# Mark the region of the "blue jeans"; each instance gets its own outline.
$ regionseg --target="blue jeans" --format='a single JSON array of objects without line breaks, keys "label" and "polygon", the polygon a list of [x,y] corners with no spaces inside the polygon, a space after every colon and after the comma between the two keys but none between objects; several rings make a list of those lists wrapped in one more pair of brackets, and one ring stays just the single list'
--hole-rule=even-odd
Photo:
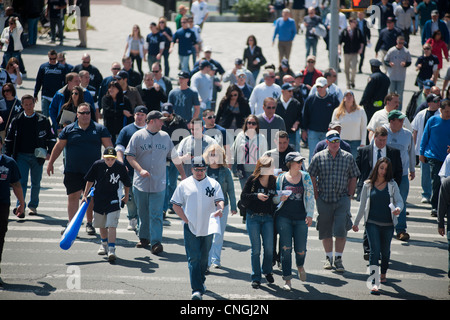
[{"label": "blue jeans", "polygon": [[397,233],[401,232],[405,232],[407,228],[406,217],[406,201],[408,196],[409,190],[409,182],[408,175],[403,175],[402,178],[401,182],[399,186],[400,195],[401,195],[404,205],[403,209],[399,215],[398,218],[398,222],[395,228]]},{"label": "blue jeans", "polygon": [[209,253],[208,265],[214,264],[219,265],[221,265],[221,253],[223,245],[224,239],[224,233],[226,228],[228,216],[230,210],[230,206],[228,205],[224,207],[220,221],[221,232],[222,233],[218,234],[217,233],[213,235],[213,239],[211,249]]},{"label": "blue jeans", "polygon": [[359,140],[343,140],[346,142],[350,145],[351,153],[353,155],[354,159],[356,159],[359,146],[361,145],[361,141]]},{"label": "blue jeans", "polygon": [[422,197],[424,197],[428,199],[431,199],[432,186],[431,181],[431,172],[430,165],[427,161],[427,163],[420,162],[421,174],[421,184],[423,192],[422,193]]},{"label": "blue jeans", "polygon": [[307,58],[310,54],[311,48],[312,50],[312,55],[317,56],[316,54],[317,52],[317,48],[318,38],[307,38],[306,36],[305,40],[306,52],[306,56]]},{"label": "blue jeans", "polygon": [[133,188],[130,188],[129,195],[129,199],[127,203],[127,218],[130,220],[134,218],[136,218],[139,222],[139,219],[136,202],[135,197],[133,192]]},{"label": "blue jeans", "polygon": [[172,205],[170,201],[177,186],[178,170],[173,163],[174,162],[170,162],[170,166],[166,166],[166,173],[167,181],[165,194],[165,198],[164,202],[163,211],[167,211],[169,208],[172,209]]},{"label": "blue jeans", "polygon": [[306,255],[306,248],[308,232],[308,227],[304,220],[294,220],[281,216],[277,216],[276,221],[277,232],[278,232],[280,238],[279,242],[280,246],[281,260],[283,275],[283,280],[288,280],[292,279],[291,268],[292,270],[292,238],[294,241],[294,246],[296,266],[301,268],[304,264]]},{"label": "blue jeans", "polygon": [[381,226],[368,222],[365,227],[366,232],[368,239],[370,248],[369,261],[369,265],[374,265],[379,266],[379,259],[381,253],[381,274],[385,274],[387,270],[389,265],[390,253],[391,242],[393,234],[394,228],[393,226]]},{"label": "blue jeans", "polygon": [[[32,154],[24,153],[19,153],[17,156],[17,163],[21,177],[20,182],[22,187],[24,199],[25,199],[26,195],[29,174],[31,178],[31,191],[30,200],[28,204],[28,208],[37,208],[39,204],[40,183],[42,178],[43,169],[43,165],[39,164],[36,157]],[[19,205],[19,202],[16,203]]]},{"label": "blue jeans", "polygon": [[300,134],[300,129],[293,133],[289,133],[289,144],[293,145],[296,152],[300,152],[300,139],[301,141]]},{"label": "blue jeans", "polygon": [[[246,226],[251,245],[251,264],[252,268],[251,281],[261,281],[261,274],[272,274],[272,269],[273,250],[274,242],[274,221],[272,215],[265,215],[261,216],[257,215],[253,215],[251,211],[247,209]],[[261,253],[261,244],[263,247],[263,262],[261,267],[260,257]]]},{"label": "blue jeans", "polygon": [[29,37],[28,41],[29,45],[35,45],[37,40],[38,30],[38,24],[39,18],[31,18],[27,20],[28,24],[28,33]]},{"label": "blue jeans", "polygon": [[[44,98],[41,98],[41,110],[44,116],[49,117],[49,107],[51,103],[51,101]],[[57,130],[57,124],[53,125],[54,129],[55,130]]]},{"label": "blue jeans", "polygon": [[150,243],[153,247],[156,243],[162,243],[163,221],[163,210],[165,191],[152,193],[139,191],[137,188],[133,187],[133,193],[135,197],[139,219],[138,234],[139,239],[145,239],[150,240]]},{"label": "blue jeans", "polygon": [[321,132],[310,130],[308,130],[308,137],[309,157],[309,165],[311,162],[311,160],[314,154],[314,151],[318,143],[326,138],[326,132]]},{"label": "blue jeans", "polygon": [[189,228],[188,224],[184,224],[184,240],[187,260],[188,264],[192,293],[197,292],[204,293],[205,272],[206,272],[208,264],[208,255],[210,251],[213,237],[213,235],[203,236],[198,237],[191,232]]},{"label": "blue jeans", "polygon": [[180,64],[181,68],[181,71],[189,72],[190,71],[189,64],[189,59],[190,55],[186,56],[179,55]]}]

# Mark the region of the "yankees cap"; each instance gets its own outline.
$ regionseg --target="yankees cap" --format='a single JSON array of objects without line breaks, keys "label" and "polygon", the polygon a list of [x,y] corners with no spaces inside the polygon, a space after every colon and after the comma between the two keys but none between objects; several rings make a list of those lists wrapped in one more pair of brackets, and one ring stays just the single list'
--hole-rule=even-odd
[{"label": "yankees cap", "polygon": [[108,147],[104,150],[103,154],[104,158],[117,158],[117,153],[115,149],[113,148],[115,147]]}]

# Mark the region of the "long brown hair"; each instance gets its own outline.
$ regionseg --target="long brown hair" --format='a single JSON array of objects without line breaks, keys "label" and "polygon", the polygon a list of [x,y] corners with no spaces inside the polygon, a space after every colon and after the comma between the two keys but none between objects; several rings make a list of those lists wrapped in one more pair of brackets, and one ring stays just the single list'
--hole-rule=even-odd
[{"label": "long brown hair", "polygon": [[385,157],[381,157],[376,163],[374,168],[371,173],[369,177],[366,181],[368,181],[373,185],[374,185],[376,181],[378,176],[378,172],[379,168],[382,163],[386,163],[387,165],[385,179],[386,183],[387,182],[391,181],[393,179],[393,175],[392,164],[389,158]]},{"label": "long brown hair", "polygon": [[[262,175],[261,171],[265,168],[269,168],[274,165],[273,164],[273,158],[272,158],[268,156],[263,156],[257,160],[256,166],[252,175],[253,177],[253,181],[257,180]],[[276,179],[274,175],[273,174],[269,176],[269,185],[271,185],[274,183],[276,183]]]}]

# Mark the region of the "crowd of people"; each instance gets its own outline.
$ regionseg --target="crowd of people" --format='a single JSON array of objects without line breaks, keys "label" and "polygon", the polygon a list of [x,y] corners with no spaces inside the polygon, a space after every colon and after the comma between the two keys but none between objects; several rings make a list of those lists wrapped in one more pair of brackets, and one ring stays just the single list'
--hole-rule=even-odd
[{"label": "crowd of people", "polygon": [[[279,68],[268,63],[254,35],[249,35],[242,58],[235,58],[233,68],[227,71],[212,56],[212,49],[202,43],[201,34],[207,14],[205,0],[194,1],[190,17],[185,6],[180,6],[176,29],[173,33],[164,17],[150,24],[150,33],[144,38],[138,25],[134,25],[126,41],[123,60],[111,63],[111,76],[104,77],[86,52],[78,65],[68,65],[63,52],[48,50],[48,62],[41,65],[37,73],[33,95],[16,95],[23,73],[14,33],[22,28],[18,18],[10,18],[2,36],[5,69],[0,70],[2,97],[0,101],[1,163],[6,168],[0,181],[7,181],[8,192],[2,193],[0,248],[2,252],[10,206],[8,194],[10,183],[17,198],[14,211],[19,218],[38,214],[40,184],[46,160],[46,174],[55,174],[54,162],[63,154],[68,221],[74,217],[81,200],[85,202],[92,185],[96,190],[86,215],[86,233],[93,235],[100,229],[101,246],[97,253],[116,260],[115,235],[121,205],[127,207],[128,229],[136,231],[138,248],[149,248],[154,255],[163,252],[163,226],[168,223],[167,214],[177,214],[184,222],[184,235],[193,299],[201,299],[206,274],[212,269],[221,267],[221,253],[228,215],[240,212],[246,225],[251,245],[251,287],[260,287],[263,274],[269,283],[274,282],[272,267],[281,263],[285,290],[292,290],[292,248],[299,278],[306,282],[305,262],[308,228],[312,226],[315,207],[318,213],[316,225],[325,253],[324,269],[344,272],[343,257],[348,230],[358,231],[361,218],[365,226],[363,252],[370,265],[378,266],[381,255],[380,282],[386,282],[392,236],[407,242],[407,201],[410,181],[414,179],[417,165],[421,168],[422,203],[431,203],[431,215],[438,218],[441,236],[448,205],[448,182],[450,170],[450,67],[446,72],[442,88],[437,86],[443,56],[448,60],[449,29],[439,18],[436,4],[429,0],[413,6],[406,0],[390,3],[384,0],[380,4],[383,14],[376,47],[377,59],[370,59],[370,79],[358,104],[354,93],[356,72],[360,72],[371,35],[364,14],[341,19],[340,46],[344,58],[346,91],[335,84],[338,70],[331,68],[321,70],[316,64],[316,45],[320,38],[328,39],[329,17],[317,7],[298,9],[294,0],[292,10],[285,8],[274,22],[273,42],[278,36]],[[406,106],[403,98],[406,70],[413,63],[408,47],[411,30],[417,31],[414,21],[415,13],[419,16],[423,53],[416,61],[418,90]],[[304,31],[307,51],[304,70],[294,73],[289,62],[292,40]],[[168,56],[173,53],[178,45],[179,66],[169,66]],[[358,214],[352,222],[350,202],[360,201]],[[179,68],[176,86],[169,77],[170,68]],[[31,181],[30,200],[25,202],[29,177]],[[217,93],[227,85],[224,96],[217,102]],[[239,181],[241,193],[235,190],[233,176]],[[148,61],[149,72],[143,72],[142,61]],[[309,150],[309,159],[301,155],[301,148]],[[298,20],[290,17],[298,17],[296,10],[305,10]],[[34,111],[40,98],[41,112]],[[379,294],[375,286],[371,293]]]}]

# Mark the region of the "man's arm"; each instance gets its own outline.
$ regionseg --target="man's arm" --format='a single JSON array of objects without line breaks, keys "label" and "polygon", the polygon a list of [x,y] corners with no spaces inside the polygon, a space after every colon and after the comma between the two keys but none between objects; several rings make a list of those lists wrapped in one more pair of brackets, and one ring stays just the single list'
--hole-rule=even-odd
[{"label": "man's arm", "polygon": [[50,177],[51,174],[54,174],[54,169],[53,165],[56,160],[60,155],[62,151],[63,151],[67,144],[67,140],[62,140],[60,139],[55,145],[51,153],[50,158],[48,162],[47,169],[47,173]]},{"label": "man's arm", "polygon": [[16,181],[18,182],[11,183],[11,186],[15,195],[19,202],[19,205],[16,210],[16,215],[20,215],[20,214],[24,213],[25,208],[25,204],[22,187],[21,186],[20,181]]},{"label": "man's arm", "polygon": [[126,158],[129,164],[134,168],[136,172],[138,172],[141,177],[150,177],[150,173],[146,170],[141,167],[134,156],[128,155],[127,154]]}]

